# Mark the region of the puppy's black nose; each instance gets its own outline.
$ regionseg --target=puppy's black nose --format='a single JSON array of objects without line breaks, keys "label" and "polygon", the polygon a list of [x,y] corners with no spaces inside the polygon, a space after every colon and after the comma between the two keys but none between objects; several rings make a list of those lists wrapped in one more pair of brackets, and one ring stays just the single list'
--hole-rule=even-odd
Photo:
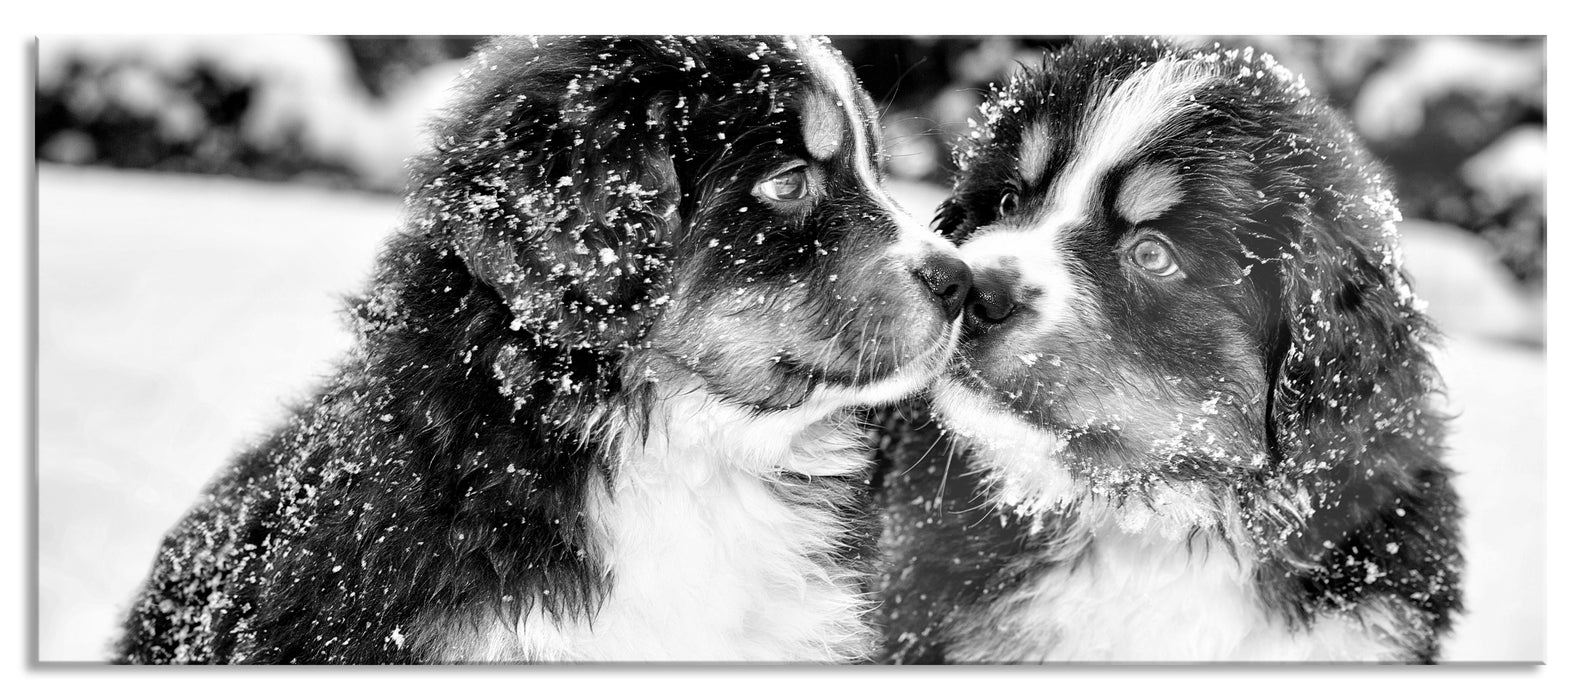
[{"label": "puppy's black nose", "polygon": [[956,256],[942,253],[932,253],[927,256],[922,263],[914,272],[944,312],[947,319],[953,319],[961,312],[963,304],[972,285],[972,273],[968,265]]},{"label": "puppy's black nose", "polygon": [[1016,282],[1015,272],[996,269],[978,270],[974,277],[974,284],[965,301],[964,321],[969,331],[982,332],[1011,318],[1018,308],[1014,297]]}]

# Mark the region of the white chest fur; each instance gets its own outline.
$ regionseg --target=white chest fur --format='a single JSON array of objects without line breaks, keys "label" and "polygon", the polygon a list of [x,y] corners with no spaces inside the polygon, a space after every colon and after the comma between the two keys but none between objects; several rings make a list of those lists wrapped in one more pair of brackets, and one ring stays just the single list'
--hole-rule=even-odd
[{"label": "white chest fur", "polygon": [[1013,594],[993,603],[985,621],[958,642],[954,656],[961,661],[1017,661],[1040,662],[1081,661],[1389,661],[1403,656],[1391,618],[1372,607],[1349,615],[1320,617],[1310,628],[1295,628],[1266,608],[1259,596],[1250,551],[1233,555],[1227,544],[1201,535],[1190,542],[1175,533],[1106,516],[1090,526],[1091,538],[1079,554],[1059,562]]},{"label": "white chest fur", "polygon": [[831,507],[831,501],[854,496],[806,477],[857,473],[866,466],[854,420],[848,415],[781,413],[770,418],[754,417],[697,394],[673,398],[646,443],[629,438],[612,448],[620,457],[613,486],[592,485],[588,497],[591,554],[609,576],[610,588],[595,616],[554,624],[545,614],[528,614],[511,628],[503,624],[447,641],[451,656],[470,661],[853,661],[869,652],[873,636],[861,617],[868,606],[858,575],[832,555],[849,527]]}]

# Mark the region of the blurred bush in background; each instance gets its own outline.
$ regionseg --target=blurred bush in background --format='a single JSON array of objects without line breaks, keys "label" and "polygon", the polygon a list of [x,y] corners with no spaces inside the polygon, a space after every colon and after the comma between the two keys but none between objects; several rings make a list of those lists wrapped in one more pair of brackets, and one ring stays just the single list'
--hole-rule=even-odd
[{"label": "blurred bush in background", "polygon": [[[97,36],[44,38],[39,44],[35,134],[36,155],[42,161],[220,174],[269,179],[305,179],[342,186],[397,192],[404,180],[403,160],[423,148],[422,131],[478,37]],[[1396,174],[1404,216],[1450,224],[1489,240],[1512,275],[1534,289],[1542,289],[1545,270],[1546,47],[1542,37],[1189,37],[1183,41],[1267,50],[1306,79],[1309,87],[1352,116],[1365,141]],[[948,184],[950,144],[964,131],[985,87],[1071,39],[1058,37],[842,37],[835,40],[881,105],[896,177]]]},{"label": "blurred bush in background", "polygon": [[231,175],[277,180],[302,179],[379,190],[399,190],[404,180],[403,161],[423,148],[423,128],[460,68],[457,62],[477,41],[468,37],[156,36],[44,37],[39,44],[35,132],[36,157],[44,161]]}]

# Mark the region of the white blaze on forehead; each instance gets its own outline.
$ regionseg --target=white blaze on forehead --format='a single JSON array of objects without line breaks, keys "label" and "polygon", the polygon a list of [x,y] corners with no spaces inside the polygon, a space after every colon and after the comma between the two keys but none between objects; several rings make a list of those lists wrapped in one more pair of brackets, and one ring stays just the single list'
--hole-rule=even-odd
[{"label": "white blaze on forehead", "polygon": [[1061,230],[1091,214],[1100,194],[1098,189],[1105,175],[1152,144],[1176,135],[1182,117],[1192,108],[1191,96],[1215,78],[1214,68],[1206,62],[1171,58],[1156,62],[1131,75],[1108,93],[1090,95],[1088,112],[1079,134],[1072,162],[1056,182],[1054,196],[1049,199],[1053,210],[1041,228]]},{"label": "white blaze on forehead", "polygon": [[1170,166],[1162,163],[1154,163],[1138,167],[1128,173],[1118,189],[1115,204],[1116,210],[1127,222],[1135,224],[1155,218],[1182,201],[1183,195],[1178,177]]},{"label": "white blaze on forehead", "polygon": [[1032,184],[1038,181],[1040,175],[1047,167],[1053,154],[1053,146],[1051,128],[1047,123],[1040,121],[1034,123],[1023,133],[1018,162],[1020,175],[1024,183]]},{"label": "white blaze on forehead", "polygon": [[[1114,86],[1103,85],[1087,97],[1087,110],[1078,130],[1072,157],[1055,181],[1037,224],[1027,228],[988,228],[963,245],[959,253],[974,269],[1013,266],[1038,320],[1017,334],[1023,341],[1037,345],[1040,338],[1081,315],[1095,314],[1095,293],[1081,275],[1075,274],[1063,240],[1075,226],[1099,214],[1100,186],[1107,175],[1159,141],[1177,136],[1185,121],[1181,118],[1192,108],[1191,96],[1215,78],[1215,67],[1201,61],[1168,58],[1146,66]],[[1138,168],[1118,198],[1129,218],[1156,215],[1180,200],[1179,180],[1169,170]],[[1029,129],[1021,148],[1019,168],[1025,177],[1048,142],[1049,130]]]},{"label": "white blaze on forehead", "polygon": [[832,98],[822,92],[810,91],[804,100],[802,118],[802,133],[805,147],[814,158],[821,161],[828,160],[837,154],[843,142],[845,116]]}]

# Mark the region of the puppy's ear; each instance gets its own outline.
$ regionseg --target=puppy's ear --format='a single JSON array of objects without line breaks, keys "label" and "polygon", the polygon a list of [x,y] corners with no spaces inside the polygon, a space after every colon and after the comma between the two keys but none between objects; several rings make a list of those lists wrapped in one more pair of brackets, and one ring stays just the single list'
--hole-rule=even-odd
[{"label": "puppy's ear", "polygon": [[673,160],[674,143],[665,110],[676,99],[624,74],[621,65],[606,71],[591,70],[584,63],[555,71],[553,66],[488,80],[474,88],[442,130],[426,178],[414,192],[414,209],[430,217],[476,278],[495,290],[509,309],[512,329],[531,333],[541,346],[612,352],[627,349],[641,337],[661,301],[670,266],[669,245],[680,220],[681,190]]},{"label": "puppy's ear", "polygon": [[[1431,612],[1434,628],[1444,628],[1450,612],[1459,609],[1459,504],[1440,456],[1444,419],[1428,401],[1440,384],[1426,348],[1435,335],[1403,275],[1393,229],[1394,205],[1387,195],[1362,202],[1325,204],[1331,194],[1319,194],[1304,236],[1281,255],[1280,339],[1275,346],[1268,423],[1274,464],[1269,475],[1281,484],[1260,488],[1259,493],[1296,493],[1298,498],[1265,511],[1259,530],[1272,535],[1283,565],[1261,570],[1271,584],[1301,587],[1306,593],[1290,600],[1359,600],[1366,590],[1410,598]],[[1379,562],[1407,562],[1382,575],[1374,566]],[[1312,610],[1292,608],[1288,613],[1302,618]]]},{"label": "puppy's ear", "polygon": [[1437,420],[1425,416],[1424,400],[1438,382],[1425,348],[1434,333],[1420,310],[1399,263],[1392,204],[1381,204],[1381,210],[1361,215],[1341,209],[1316,212],[1305,226],[1309,234],[1290,244],[1281,254],[1280,324],[1269,407],[1274,453],[1289,467],[1301,471],[1326,470],[1366,462],[1378,469],[1400,472],[1409,465],[1392,463],[1391,445],[1424,443],[1424,431],[1437,427]]},{"label": "puppy's ear", "polygon": [[[1447,610],[1453,607],[1457,530],[1454,524],[1458,506],[1439,454],[1444,420],[1428,400],[1440,385],[1427,350],[1435,335],[1403,273],[1394,226],[1399,216],[1380,175],[1347,180],[1346,175],[1330,173],[1324,179],[1336,185],[1309,192],[1296,235],[1280,254],[1279,328],[1271,354],[1271,387],[1267,405],[1272,479],[1283,482],[1264,491],[1303,494],[1262,525],[1293,567],[1290,580],[1317,591],[1372,586],[1400,587],[1402,596],[1426,586]],[[1418,579],[1381,582],[1363,567],[1371,555],[1437,564],[1411,575]]]}]

